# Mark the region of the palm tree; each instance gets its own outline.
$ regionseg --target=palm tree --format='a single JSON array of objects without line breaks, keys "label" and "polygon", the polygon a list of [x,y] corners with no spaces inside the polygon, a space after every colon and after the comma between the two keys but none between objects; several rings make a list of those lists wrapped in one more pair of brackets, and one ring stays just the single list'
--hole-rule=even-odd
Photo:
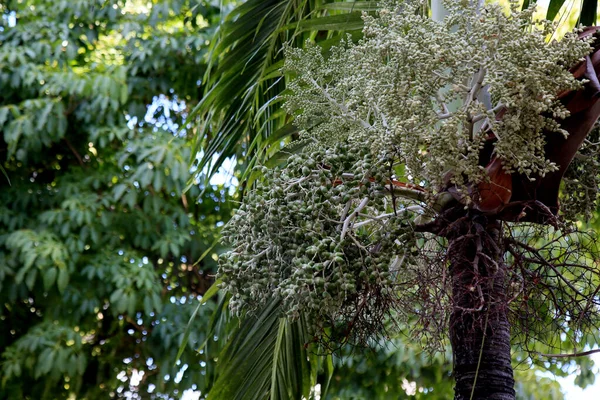
[{"label": "palm tree", "polygon": [[[283,59],[282,46],[286,44],[301,46],[306,39],[317,40],[324,48],[337,42],[346,31],[354,32],[361,28],[360,11],[376,10],[375,2],[336,2],[323,4],[319,1],[301,0],[248,0],[232,11],[221,27],[212,46],[213,69],[206,74],[206,95],[192,115],[205,122],[199,127],[197,147],[205,152],[200,168],[210,166],[210,176],[226,158],[236,156],[246,161],[246,179],[253,165],[258,162],[274,165],[295,148],[287,146],[282,154],[280,144],[294,139],[297,129],[280,107],[280,95],[285,89],[285,80],[279,72]],[[561,124],[571,134],[568,138],[548,136],[547,156],[561,168],[553,174],[548,174],[534,185],[519,175],[509,175],[502,172],[501,161],[485,150],[481,157],[492,179],[476,188],[482,196],[473,207],[483,212],[493,212],[495,216],[482,222],[464,219],[463,205],[448,202],[433,222],[422,229],[445,237],[448,241],[449,270],[453,277],[453,303],[457,305],[450,319],[450,339],[453,347],[456,398],[515,398],[510,355],[510,328],[505,307],[501,301],[490,302],[484,325],[474,323],[473,311],[480,308],[479,299],[501,299],[505,297],[504,264],[494,272],[493,283],[479,296],[465,294],[465,288],[474,278],[473,265],[481,267],[481,275],[491,274],[489,263],[472,260],[479,252],[494,260],[502,259],[497,244],[501,235],[500,221],[528,221],[549,224],[558,210],[559,187],[564,173],[600,113],[600,106],[593,96],[583,96],[579,93],[566,93],[560,98],[573,115]],[[278,305],[275,301],[256,318],[244,320],[230,337],[219,361],[223,369],[209,398],[306,398],[317,381],[317,371],[321,367],[331,371],[331,357],[321,358],[307,351],[304,344],[311,341],[305,320],[290,321],[278,318],[275,311]],[[594,1],[585,0],[582,7],[581,22],[595,24]],[[592,56],[587,65],[572,72],[597,83]],[[548,17],[554,18],[565,1],[550,1]],[[464,240],[466,236],[476,238],[481,232],[489,232],[484,238]],[[539,207],[530,206],[533,200]]]}]

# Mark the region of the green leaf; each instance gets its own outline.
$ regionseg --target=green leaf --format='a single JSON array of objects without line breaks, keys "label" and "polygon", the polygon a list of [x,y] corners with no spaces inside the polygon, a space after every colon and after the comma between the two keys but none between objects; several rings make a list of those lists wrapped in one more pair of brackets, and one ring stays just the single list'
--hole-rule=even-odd
[{"label": "green leaf", "polygon": [[160,244],[159,249],[161,257],[163,257],[163,258],[167,256],[169,249],[169,243],[166,241],[162,241]]},{"label": "green leaf", "polygon": [[[284,319],[280,319],[278,332],[277,333],[277,338],[275,346],[275,350],[273,353],[273,366],[277,366],[279,363],[280,349],[282,344],[285,331],[286,324]],[[283,398],[283,393],[279,393],[281,388],[277,385],[278,372],[280,372],[277,367],[272,368],[271,381],[271,399]]]},{"label": "green leaf", "polygon": [[115,307],[118,313],[124,313],[126,312],[129,305],[129,296],[126,294],[124,294],[120,297],[119,297],[115,305]]},{"label": "green leaf", "polygon": [[144,296],[143,304],[144,308],[144,312],[148,315],[153,311],[152,300],[153,299],[149,296]]},{"label": "green leaf", "polygon": [[77,370],[77,356],[75,353],[71,353],[69,360],[67,364],[67,373],[69,376],[73,376],[76,374]]},{"label": "green leaf", "polygon": [[135,191],[130,191],[123,199],[124,203],[128,205],[130,209],[133,209],[135,207],[137,200],[137,195]]},{"label": "green leaf", "polygon": [[192,314],[186,326],[184,333],[175,361],[176,362],[179,360],[184,351],[190,336],[191,332],[192,325],[201,306],[205,305],[219,290],[219,286],[222,282],[221,279],[217,279],[211,286],[204,294],[201,299],[199,303]]},{"label": "green leaf", "polygon": [[58,273],[57,284],[58,289],[60,293],[63,293],[67,286],[69,281],[69,274],[66,268],[61,268]]},{"label": "green leaf", "polygon": [[203,305],[207,303],[215,294],[217,294],[220,289],[219,286],[222,282],[222,280],[218,278],[204,294],[201,299],[201,305]]},{"label": "green leaf", "polygon": [[266,398],[270,392],[271,372],[273,357],[273,352],[279,327],[276,311],[277,303],[273,303],[267,307],[255,318],[247,318],[240,321],[239,327],[231,337],[219,358],[221,366],[217,380],[208,394],[207,400],[229,399],[234,400],[249,399],[261,400]]},{"label": "green leaf", "polygon": [[565,0],[550,0],[546,17],[546,19],[550,20],[554,20],[556,16],[565,2]]},{"label": "green leaf", "polygon": [[335,2],[324,4],[323,7],[324,9],[344,11],[352,12],[353,11],[376,11],[380,9],[378,2],[374,1],[357,1],[353,2]]},{"label": "green leaf", "polygon": [[0,107],[0,126],[4,125],[8,118],[9,107]]},{"label": "green leaf", "polygon": [[113,189],[113,197],[115,201],[118,201],[122,196],[127,188],[127,185],[125,184],[117,184]]},{"label": "green leaf", "polygon": [[67,359],[69,355],[71,352],[69,348],[62,347],[58,349],[57,350],[54,363],[54,369],[62,371],[66,370],[67,363]]},{"label": "green leaf", "polygon": [[152,296],[152,303],[157,313],[163,312],[162,311],[163,305],[160,297],[157,293],[153,293]]},{"label": "green leaf", "polygon": [[274,72],[272,66],[280,63],[283,58],[282,44],[296,41],[301,45],[307,37],[294,34],[299,22],[319,14],[315,2],[303,0],[299,2],[284,0],[249,0],[242,3],[229,14],[211,45],[210,64],[206,74],[206,92],[202,100],[188,117],[187,122],[200,121],[196,142],[192,153],[194,157],[201,148],[204,154],[198,167],[201,170],[213,162],[215,155],[219,155],[217,161],[212,167],[206,179],[216,172],[223,161],[237,153],[239,143],[243,141],[253,142],[257,136],[267,137],[285,123],[285,116],[271,123],[264,124],[278,108],[274,105],[262,110],[259,120],[256,112],[285,89],[283,81],[275,82],[265,78]]},{"label": "green leaf", "polygon": [[128,96],[128,86],[124,84],[122,86],[121,84],[120,95],[120,100],[121,104],[125,104],[127,102]]},{"label": "green leaf", "polygon": [[153,175],[153,186],[154,190],[158,192],[159,191],[162,189],[162,174],[157,171],[155,171]]},{"label": "green leaf", "polygon": [[2,165],[0,165],[0,171],[5,177],[10,187],[11,185],[12,187],[10,179],[7,172],[6,171]]},{"label": "green leaf", "polygon": [[23,267],[23,268],[27,270],[32,266],[35,261],[37,257],[37,254],[33,252],[31,250],[25,254],[25,261]]},{"label": "green leaf", "polygon": [[203,303],[199,302],[192,314],[186,326],[182,340],[177,354],[175,358],[175,365],[180,358],[183,353],[188,342],[191,334],[191,330],[192,324],[195,319],[197,314],[199,311]]},{"label": "green leaf", "polygon": [[55,283],[58,272],[57,268],[55,267],[51,267],[46,269],[43,276],[43,280],[44,288],[45,290],[49,290],[51,286]]},{"label": "green leaf", "polygon": [[114,303],[116,303],[123,297],[124,293],[122,289],[116,289],[111,295],[109,299],[110,303],[116,304]]},{"label": "green leaf", "polygon": [[25,282],[29,290],[33,290],[37,276],[38,270],[36,269],[31,269],[27,275]]},{"label": "green leaf", "polygon": [[325,384],[323,385],[322,386],[322,396],[325,397],[329,388],[334,371],[333,358],[332,354],[328,354],[325,358],[324,371],[326,378]]},{"label": "green leaf", "polygon": [[176,257],[180,256],[179,255],[179,246],[175,243],[170,243],[169,246],[169,248],[172,254]]},{"label": "green leaf", "polygon": [[25,275],[28,271],[28,269],[24,268],[20,268],[14,278],[16,284],[19,284],[24,281]]},{"label": "green leaf", "polygon": [[137,297],[134,291],[128,295],[127,310],[127,312],[130,316],[134,316],[135,314],[136,307],[137,303]]},{"label": "green leaf", "polygon": [[86,357],[84,353],[80,353],[77,358],[77,371],[79,375],[83,375],[84,374],[86,369],[87,363]]},{"label": "green leaf", "polygon": [[37,378],[51,371],[53,364],[55,355],[55,351],[51,348],[46,348],[41,352],[35,372],[35,377]]},{"label": "green leaf", "polygon": [[[310,356],[304,345],[310,341],[306,321],[302,318],[293,322],[279,318],[278,301],[273,301],[255,317],[247,317],[240,320],[238,327],[230,337],[225,347],[219,356],[219,376],[208,395],[207,400],[220,399],[284,400],[308,397],[310,389]],[[277,397],[270,397],[271,393]],[[274,367],[277,371],[273,372]]]},{"label": "green leaf", "polygon": [[597,16],[598,0],[583,0],[581,11],[580,20],[580,24],[587,26],[592,26],[596,24]]},{"label": "green leaf", "polygon": [[283,28],[288,29],[296,28],[298,32],[309,31],[334,31],[338,30],[349,31],[362,29],[364,24],[362,18],[362,14],[358,12],[354,12],[345,14],[334,15],[318,18],[310,19],[302,21],[295,25],[289,25]]},{"label": "green leaf", "polygon": [[537,0],[525,0],[523,1],[522,10],[523,10],[527,9],[531,4],[535,4]]},{"label": "green leaf", "polygon": [[[193,265],[194,266],[198,265],[213,249],[220,241],[221,239],[219,236],[218,238],[214,240],[210,247],[204,251],[198,259],[197,259]],[[207,294],[213,288],[214,284],[208,289]],[[203,296],[206,296],[206,292],[205,295]]]}]

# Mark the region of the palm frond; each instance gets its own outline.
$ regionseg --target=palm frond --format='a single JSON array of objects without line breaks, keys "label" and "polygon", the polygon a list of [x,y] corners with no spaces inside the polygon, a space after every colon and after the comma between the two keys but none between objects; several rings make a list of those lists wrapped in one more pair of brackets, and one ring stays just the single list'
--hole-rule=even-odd
[{"label": "palm frond", "polygon": [[[586,26],[595,25],[597,20],[597,12],[598,0],[581,0],[581,10],[578,19],[579,23]],[[572,5],[574,1],[567,2],[567,0],[550,0],[548,7],[546,18],[549,20],[554,20],[565,3],[567,3],[567,6]],[[527,3],[527,7],[531,3],[536,1],[528,0],[524,2],[523,8]]]},{"label": "palm frond", "polygon": [[[192,330],[192,325],[200,309],[200,307],[207,303],[214,295],[218,293],[219,289],[220,280],[216,280],[211,286],[202,297],[202,299],[197,306],[192,314],[184,331],[184,333],[175,361],[178,361],[185,350]],[[200,347],[204,347],[205,343]]]},{"label": "palm frond", "polygon": [[274,301],[258,315],[242,319],[237,329],[231,335],[218,360],[218,377],[208,395],[208,400],[230,399],[235,400],[259,400],[264,399],[279,400],[309,398],[311,388],[315,385],[318,371],[324,368],[331,377],[332,364],[330,359],[323,359],[309,352],[305,344],[310,342],[311,337],[308,332],[306,323],[303,318],[292,322],[285,318],[280,318],[277,311],[278,302]]},{"label": "palm frond", "polygon": [[4,169],[2,165],[0,165],[0,172],[2,172],[2,173],[6,179],[9,185],[11,185],[9,176],[5,169]]},{"label": "palm frond", "polygon": [[[205,93],[204,98],[189,115],[188,121],[199,120],[194,149],[194,155],[201,151],[203,155],[198,168],[201,171],[208,167],[207,179],[216,172],[225,159],[232,156],[245,157],[248,161],[247,168],[253,166],[257,159],[267,156],[266,149],[275,144],[280,144],[282,138],[269,140],[270,136],[291,122],[290,117],[281,112],[279,95],[285,90],[285,80],[279,72],[283,58],[283,48],[285,44],[302,46],[306,39],[332,40],[331,32],[360,30],[362,26],[359,10],[374,10],[376,1],[332,2],[324,4],[318,0],[248,0],[233,10],[218,29],[210,50],[210,66],[204,79]],[[329,32],[323,36],[317,32]]]}]

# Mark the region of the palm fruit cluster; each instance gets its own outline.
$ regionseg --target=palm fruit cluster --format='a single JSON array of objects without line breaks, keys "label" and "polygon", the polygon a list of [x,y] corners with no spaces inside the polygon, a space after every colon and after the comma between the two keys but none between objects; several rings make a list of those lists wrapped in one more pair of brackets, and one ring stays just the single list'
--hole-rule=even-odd
[{"label": "palm fruit cluster", "polygon": [[230,308],[237,313],[259,309],[274,298],[279,301],[282,314],[297,319],[301,314],[311,320],[313,327],[346,326],[356,332],[376,330],[372,315],[375,309],[381,318],[392,304],[395,271],[389,271],[396,254],[405,254],[415,243],[412,225],[402,211],[380,220],[375,217],[393,213],[390,193],[384,184],[390,175],[390,159],[386,157],[375,159],[369,149],[341,144],[327,150],[315,149],[290,157],[285,168],[269,169],[262,167],[265,178],[247,197],[236,214],[224,229],[223,238],[233,249],[220,258],[219,275],[223,282],[223,288],[231,293]]},{"label": "palm fruit cluster", "polygon": [[[407,173],[417,182],[431,188],[443,188],[450,170],[457,185],[463,181],[477,183],[487,178],[479,157],[482,148],[493,134],[494,155],[501,159],[505,172],[517,172],[533,179],[556,170],[557,166],[546,158],[544,147],[546,134],[553,131],[568,134],[556,122],[570,113],[556,97],[561,92],[580,89],[582,84],[568,71],[591,51],[589,39],[580,40],[575,32],[568,33],[560,40],[547,40],[556,29],[550,21],[536,21],[533,8],[521,9],[521,1],[510,0],[511,13],[499,4],[487,4],[479,11],[471,2],[450,0],[444,2],[449,14],[443,21],[435,21],[422,11],[427,2],[422,0],[378,1],[381,8],[376,15],[364,14],[363,38],[354,43],[350,38],[326,51],[316,44],[287,49],[283,70],[289,78],[284,96],[286,111],[294,116],[294,123],[304,130],[303,135],[327,145],[343,140],[368,142],[373,152],[394,149],[399,163],[405,164]],[[502,110],[502,118],[495,117]]]}]

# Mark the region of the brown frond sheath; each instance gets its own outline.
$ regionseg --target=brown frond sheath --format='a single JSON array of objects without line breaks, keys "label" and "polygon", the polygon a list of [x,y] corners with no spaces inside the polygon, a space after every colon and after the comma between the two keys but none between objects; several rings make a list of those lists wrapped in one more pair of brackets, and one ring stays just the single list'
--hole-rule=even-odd
[{"label": "brown frond sheath", "polygon": [[474,203],[474,208],[486,213],[495,213],[503,209],[510,201],[512,193],[512,175],[504,171],[502,163],[500,159],[494,158],[486,167],[488,179],[481,182],[470,193]]}]

